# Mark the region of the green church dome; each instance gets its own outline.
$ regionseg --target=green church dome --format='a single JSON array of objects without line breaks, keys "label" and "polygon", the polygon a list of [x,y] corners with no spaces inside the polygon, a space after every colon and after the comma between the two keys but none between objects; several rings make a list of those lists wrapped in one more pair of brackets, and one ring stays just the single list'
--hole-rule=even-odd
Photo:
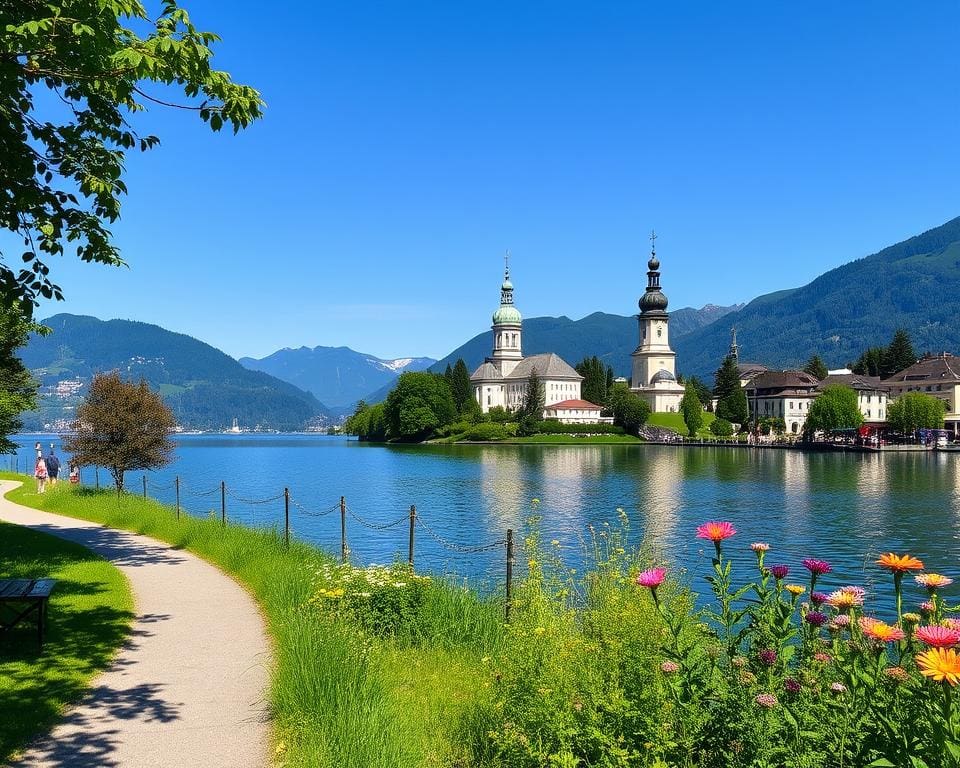
[{"label": "green church dome", "polygon": [[502,305],[493,313],[492,320],[494,325],[507,324],[520,324],[522,319],[520,312],[513,305]]}]

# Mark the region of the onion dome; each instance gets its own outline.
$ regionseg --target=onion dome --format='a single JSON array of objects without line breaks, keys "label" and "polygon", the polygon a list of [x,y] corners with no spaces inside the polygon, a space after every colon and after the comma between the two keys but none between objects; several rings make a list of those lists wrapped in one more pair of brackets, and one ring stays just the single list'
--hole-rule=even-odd
[{"label": "onion dome", "polygon": [[668,306],[668,299],[662,292],[660,286],[660,263],[656,256],[655,251],[652,251],[648,264],[648,285],[646,291],[638,303],[641,313],[645,315],[654,314],[665,314]]},{"label": "onion dome", "polygon": [[676,379],[673,373],[665,369],[661,369],[651,378],[651,384],[654,385],[661,382],[676,382]]},{"label": "onion dome", "polygon": [[515,325],[519,325],[522,319],[521,315],[514,305],[513,298],[513,285],[510,279],[508,261],[505,267],[504,278],[501,287],[501,306],[493,313],[492,320],[494,325],[508,324]]}]

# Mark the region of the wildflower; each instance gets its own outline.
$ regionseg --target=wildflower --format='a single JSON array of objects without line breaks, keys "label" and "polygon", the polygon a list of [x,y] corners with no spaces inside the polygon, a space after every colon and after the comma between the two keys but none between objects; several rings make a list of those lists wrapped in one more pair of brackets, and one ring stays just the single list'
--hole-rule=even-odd
[{"label": "wildflower", "polygon": [[800,585],[794,584],[788,584],[784,587],[789,593],[795,597],[798,597],[806,591],[806,588]]},{"label": "wildflower", "polygon": [[635,581],[638,586],[646,587],[651,589],[655,589],[661,585],[665,579],[666,573],[666,568],[654,568],[643,571],[636,577]]},{"label": "wildflower", "polygon": [[533,498],[531,501],[532,504],[537,505],[541,503],[539,498]]},{"label": "wildflower", "polygon": [[832,571],[832,566],[825,561],[811,558],[807,558],[802,561],[803,566],[814,576],[817,577],[823,575]]},{"label": "wildflower", "polygon": [[756,675],[751,671],[746,669],[742,669],[739,673],[739,678],[742,684],[747,685],[751,685],[756,682]]},{"label": "wildflower", "polygon": [[792,677],[784,679],[784,689],[790,693],[799,693],[801,689],[801,685],[799,681]]},{"label": "wildflower", "polygon": [[777,660],[777,652],[773,649],[764,649],[759,652],[758,657],[763,664],[767,666],[773,666]]},{"label": "wildflower", "polygon": [[884,670],[884,675],[888,678],[898,683],[905,683],[910,680],[909,673],[901,667],[897,666],[893,667],[889,667]]},{"label": "wildflower", "polygon": [[944,626],[935,625],[917,627],[914,634],[916,638],[920,640],[928,646],[936,648],[949,648],[957,645],[960,641],[960,631]]},{"label": "wildflower", "polygon": [[919,624],[922,618],[918,613],[908,612],[903,614],[902,618],[905,624],[912,625]]},{"label": "wildflower", "polygon": [[928,601],[924,601],[920,606],[920,611],[923,615],[927,615],[931,614],[935,611],[935,607],[933,603]]},{"label": "wildflower", "polygon": [[804,619],[807,623],[814,627],[820,627],[827,622],[827,617],[824,613],[817,611],[810,611],[805,614]]},{"label": "wildflower", "polygon": [[842,628],[848,628],[850,624],[851,620],[849,616],[845,615],[841,615],[834,617],[833,622],[837,625]]},{"label": "wildflower", "polygon": [[770,573],[779,581],[785,578],[789,573],[789,567],[786,565],[775,565],[770,568]]},{"label": "wildflower", "polygon": [[840,695],[846,692],[847,688],[843,683],[835,682],[830,685],[830,691],[836,695]]},{"label": "wildflower", "polygon": [[840,611],[846,611],[853,607],[863,605],[865,593],[863,589],[859,587],[846,586],[832,592],[827,598],[826,602],[833,607]]},{"label": "wildflower", "polygon": [[762,542],[755,542],[750,545],[751,550],[756,553],[767,552],[769,549],[769,544]]},{"label": "wildflower", "polygon": [[528,568],[532,570],[536,568],[538,564],[536,560],[531,558],[528,562]]},{"label": "wildflower", "polygon": [[811,593],[810,598],[813,605],[818,606],[822,605],[823,603],[827,601],[828,597],[827,593],[816,591]]},{"label": "wildflower", "polygon": [[707,539],[712,541],[716,544],[734,535],[736,532],[731,522],[721,521],[712,521],[699,525],[696,530],[696,538]]},{"label": "wildflower", "polygon": [[664,661],[660,666],[661,671],[666,674],[671,674],[675,673],[679,670],[679,666],[676,662],[670,661]]},{"label": "wildflower", "polygon": [[540,636],[544,635],[546,631],[546,629],[542,626],[537,626],[533,631],[535,635]]},{"label": "wildflower", "polygon": [[747,665],[748,661],[746,657],[740,656],[736,656],[731,659],[732,666],[739,668],[743,668]]},{"label": "wildflower", "polygon": [[832,658],[828,653],[818,652],[813,655],[813,659],[818,662],[826,664],[831,662]]},{"label": "wildflower", "polygon": [[771,709],[777,706],[778,702],[776,696],[771,693],[761,693],[756,696],[755,700],[756,704],[763,708]]},{"label": "wildflower", "polygon": [[931,648],[915,657],[921,674],[938,682],[946,681],[952,686],[957,685],[960,680],[960,657],[954,649]]},{"label": "wildflower", "polygon": [[953,579],[936,573],[928,573],[926,574],[916,574],[915,579],[917,584],[926,588],[931,593],[940,588],[946,587],[953,583]]},{"label": "wildflower", "polygon": [[904,639],[905,635],[902,629],[896,626],[890,625],[872,618],[864,617],[859,620],[859,625],[865,636],[882,643],[897,641]]},{"label": "wildflower", "polygon": [[942,621],[942,625],[951,629],[960,630],[960,619],[954,618],[947,618]]},{"label": "wildflower", "polygon": [[551,541],[551,545],[555,547],[558,547],[560,543],[558,539],[554,539],[552,540]]},{"label": "wildflower", "polygon": [[897,555],[891,552],[882,555],[876,562],[880,566],[887,568],[893,572],[901,574],[909,570],[918,570],[923,568],[923,563],[918,559],[909,555]]}]

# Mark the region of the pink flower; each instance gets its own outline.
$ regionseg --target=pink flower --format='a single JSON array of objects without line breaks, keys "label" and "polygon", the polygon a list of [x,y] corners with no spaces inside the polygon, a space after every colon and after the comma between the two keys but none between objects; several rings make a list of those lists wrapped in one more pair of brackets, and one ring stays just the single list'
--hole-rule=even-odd
[{"label": "pink flower", "polygon": [[925,615],[931,614],[935,611],[935,607],[933,603],[928,601],[921,602],[920,609],[921,613]]},{"label": "pink flower", "polygon": [[832,623],[836,624],[839,628],[845,628],[849,627],[851,620],[848,615],[839,615],[834,618]]},{"label": "pink flower", "polygon": [[770,568],[770,572],[777,580],[781,580],[787,577],[789,573],[789,567],[786,565],[775,565]]},{"label": "pink flower", "polygon": [[813,659],[821,663],[828,663],[832,661],[832,658],[829,654],[820,652],[813,654]]},{"label": "pink flower", "polygon": [[917,584],[926,588],[932,592],[940,588],[948,586],[953,583],[953,579],[936,573],[928,573],[926,574],[919,574],[915,576]]},{"label": "pink flower", "polygon": [[960,619],[954,618],[947,618],[943,620],[942,625],[945,627],[956,630],[960,630]]},{"label": "pink flower", "polygon": [[843,683],[837,682],[833,682],[830,687],[831,692],[837,695],[845,693],[847,689]]},{"label": "pink flower", "polygon": [[679,666],[676,662],[670,661],[664,661],[660,666],[662,672],[666,674],[671,674],[675,673],[679,670]]},{"label": "pink flower", "polygon": [[712,540],[715,544],[736,534],[736,531],[732,523],[724,521],[709,521],[697,527],[696,532],[696,538]]},{"label": "pink flower", "polygon": [[765,666],[773,666],[777,660],[777,654],[775,650],[771,649],[763,649],[758,654],[759,659]]},{"label": "pink flower", "polygon": [[853,586],[845,586],[831,593],[827,598],[826,602],[830,605],[842,611],[846,611],[855,606],[862,606],[864,602],[865,591],[862,588]]},{"label": "pink flower", "polygon": [[825,561],[811,558],[807,558],[802,561],[803,566],[812,574],[816,576],[820,576],[832,571],[832,566]]},{"label": "pink flower", "polygon": [[769,544],[762,542],[755,542],[750,545],[751,550],[752,550],[756,553],[767,552],[769,549]]},{"label": "pink flower", "polygon": [[917,627],[914,633],[915,637],[931,647],[938,648],[950,648],[956,646],[960,641],[960,630],[944,626],[933,625]]},{"label": "pink flower", "polygon": [[636,577],[635,582],[638,586],[646,587],[652,589],[659,587],[665,579],[666,573],[666,568],[654,568],[643,571]]},{"label": "pink flower", "polygon": [[801,685],[799,681],[794,678],[786,678],[784,681],[784,686],[787,691],[791,693],[798,693],[801,689]]},{"label": "pink flower", "polygon": [[810,611],[805,614],[804,618],[806,622],[815,627],[821,627],[827,620],[827,616],[821,612],[817,611]]},{"label": "pink flower", "polygon": [[771,709],[777,706],[778,702],[776,696],[771,693],[761,693],[756,696],[755,701],[757,705],[763,708]]}]

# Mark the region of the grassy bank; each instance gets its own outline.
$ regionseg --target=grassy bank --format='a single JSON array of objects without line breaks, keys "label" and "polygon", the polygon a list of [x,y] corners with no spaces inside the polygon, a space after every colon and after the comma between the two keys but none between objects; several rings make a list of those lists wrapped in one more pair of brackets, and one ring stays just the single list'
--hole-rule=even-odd
[{"label": "grassy bank", "polygon": [[128,583],[118,569],[83,547],[49,535],[0,522],[0,578],[32,578],[51,577],[59,580],[50,599],[47,638],[43,653],[38,653],[35,626],[32,619],[0,637],[0,761],[4,763],[33,737],[50,728],[67,706],[80,698],[94,675],[106,667],[127,634],[133,615],[133,603]]},{"label": "grassy bank", "polygon": [[[683,419],[682,413],[651,413],[647,422],[647,426],[653,426],[666,428],[684,436],[688,436],[688,431]],[[709,438],[715,437],[709,430],[710,424],[714,421],[715,417],[713,413],[709,412],[704,412],[702,425],[697,434],[698,437]]]},{"label": "grassy bank", "polygon": [[515,437],[500,441],[501,444],[536,444],[569,445],[614,444],[638,444],[642,442],[639,438],[631,435],[618,435],[614,434],[581,436],[556,434],[540,434],[523,437]]},{"label": "grassy bank", "polygon": [[[271,694],[278,765],[296,766],[337,766],[363,768],[371,766],[446,766],[464,758],[458,725],[483,691],[483,658],[498,646],[502,632],[502,605],[494,600],[484,602],[468,592],[429,582],[419,592],[415,616],[388,630],[336,612],[340,605],[315,601],[322,572],[332,561],[315,547],[294,541],[288,550],[276,532],[229,525],[224,529],[216,519],[176,518],[173,510],[156,502],[127,494],[72,488],[62,484],[52,491],[40,496],[23,487],[8,494],[11,500],[31,507],[135,531],[186,549],[217,565],[248,588],[262,607],[276,651]],[[20,673],[1,691],[23,703],[31,687]],[[46,711],[41,699],[27,698],[22,710],[27,718],[29,708]],[[48,571],[46,550],[31,546],[41,569]]]}]

